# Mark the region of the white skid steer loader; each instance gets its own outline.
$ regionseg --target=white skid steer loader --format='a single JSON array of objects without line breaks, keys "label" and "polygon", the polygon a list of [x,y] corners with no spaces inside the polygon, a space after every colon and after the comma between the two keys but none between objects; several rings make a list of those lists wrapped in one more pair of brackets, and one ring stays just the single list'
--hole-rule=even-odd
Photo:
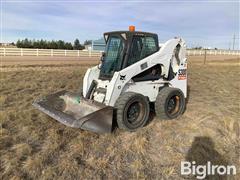
[{"label": "white skid steer loader", "polygon": [[34,101],[33,105],[40,110],[62,123],[68,126],[88,130],[99,133],[106,133],[112,131],[113,116],[116,121],[119,128],[132,131],[144,126],[147,122],[149,118],[150,108],[150,103],[154,104],[156,115],[161,119],[171,119],[176,118],[184,112],[185,106],[185,99],[187,96],[187,70],[186,45],[183,39],[179,38],[170,39],[159,47],[158,37],[157,34],[144,32],[135,31],[134,26],[130,26],[128,31],[117,31],[104,33],[104,37],[106,42],[106,48],[103,54],[99,65],[89,68],[84,76],[82,93],[73,93],[65,91],[61,91],[36,100]]}]

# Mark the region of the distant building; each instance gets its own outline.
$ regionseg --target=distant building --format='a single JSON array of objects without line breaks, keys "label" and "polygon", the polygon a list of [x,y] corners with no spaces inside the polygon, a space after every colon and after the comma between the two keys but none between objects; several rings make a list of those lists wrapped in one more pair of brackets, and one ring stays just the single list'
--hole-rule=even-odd
[{"label": "distant building", "polygon": [[0,43],[0,47],[16,47],[14,43]]},{"label": "distant building", "polygon": [[84,45],[86,51],[87,50],[92,50],[92,44],[87,44],[89,45]]},{"label": "distant building", "polygon": [[100,51],[104,51],[105,49],[106,44],[104,39],[102,37],[101,39],[95,40],[92,41],[92,50]]},{"label": "distant building", "polygon": [[209,47],[204,47],[203,49],[211,50],[215,48]]}]

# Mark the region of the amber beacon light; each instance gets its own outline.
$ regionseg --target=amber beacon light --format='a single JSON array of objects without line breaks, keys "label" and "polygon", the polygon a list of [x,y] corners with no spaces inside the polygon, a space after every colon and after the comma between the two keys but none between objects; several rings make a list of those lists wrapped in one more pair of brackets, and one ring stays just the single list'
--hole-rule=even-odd
[{"label": "amber beacon light", "polygon": [[135,26],[129,26],[129,31],[133,32],[134,30],[135,32]]}]

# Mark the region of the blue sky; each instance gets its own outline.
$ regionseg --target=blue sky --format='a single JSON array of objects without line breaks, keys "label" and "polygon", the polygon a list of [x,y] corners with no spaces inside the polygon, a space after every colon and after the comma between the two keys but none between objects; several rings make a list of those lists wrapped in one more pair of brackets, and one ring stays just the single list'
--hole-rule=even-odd
[{"label": "blue sky", "polygon": [[233,43],[233,34],[236,33],[236,43],[235,47],[239,49],[239,1],[185,1],[163,1],[159,2],[153,1],[138,1],[133,2],[127,1],[96,1],[92,2],[86,1],[82,2],[78,1],[48,1],[44,0],[40,1],[26,1],[9,0],[2,2],[2,42],[14,42],[18,39],[29,38],[55,40],[64,39],[62,40],[73,42],[75,38],[79,38],[81,43],[87,39],[97,39],[101,38],[103,33],[107,31],[120,30],[127,30],[129,25],[135,25],[137,30],[158,33],[160,42],[164,42],[170,38],[177,36],[183,37],[187,42],[189,47],[196,46],[227,48]]}]

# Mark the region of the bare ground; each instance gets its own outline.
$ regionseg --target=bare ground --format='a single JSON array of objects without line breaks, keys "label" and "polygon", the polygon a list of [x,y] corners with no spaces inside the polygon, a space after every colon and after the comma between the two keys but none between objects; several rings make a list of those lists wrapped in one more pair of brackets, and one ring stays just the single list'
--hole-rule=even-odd
[{"label": "bare ground", "polygon": [[61,57],[53,56],[55,57],[47,56],[1,56],[1,66],[4,67],[26,67],[49,66],[56,66],[60,67],[68,65],[69,66],[86,64],[84,65],[91,65],[99,61],[100,59],[100,57]]},{"label": "bare ground", "polygon": [[[215,164],[223,164],[236,165],[238,174],[234,177],[230,175],[229,179],[239,179],[240,126],[239,111],[239,66],[238,61],[228,61],[228,63],[209,63],[205,65],[196,63],[190,57],[188,70],[189,82],[189,95],[187,108],[183,116],[175,120],[165,121],[155,118],[145,127],[134,133],[125,132],[117,129],[111,134],[99,135],[78,129],[68,128],[33,108],[31,104],[36,97],[45,95],[63,89],[75,91],[81,86],[84,73],[88,67],[79,65],[63,67],[45,66],[21,67],[23,66],[6,67],[2,68],[1,77],[0,101],[1,105],[1,125],[0,150],[1,159],[0,174],[1,179],[77,179],[81,178],[88,179],[171,179],[194,178],[180,175],[180,162],[185,160],[194,161],[198,164],[205,164],[207,160]],[[209,179],[224,179],[227,177],[218,177],[214,176]]]}]

